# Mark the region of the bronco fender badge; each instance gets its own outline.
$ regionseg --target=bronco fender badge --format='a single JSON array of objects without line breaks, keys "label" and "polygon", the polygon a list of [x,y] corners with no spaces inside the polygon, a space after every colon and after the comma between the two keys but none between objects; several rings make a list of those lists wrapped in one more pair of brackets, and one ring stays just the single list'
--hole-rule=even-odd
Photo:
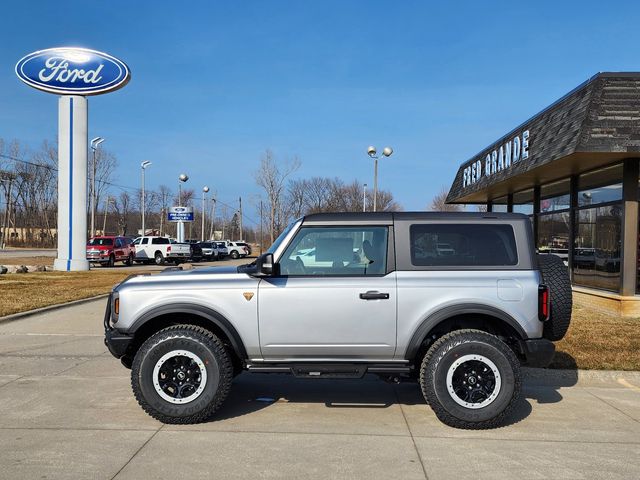
[{"label": "bronco fender badge", "polygon": [[244,292],[243,295],[246,300],[249,301],[253,298],[254,294],[253,292]]}]

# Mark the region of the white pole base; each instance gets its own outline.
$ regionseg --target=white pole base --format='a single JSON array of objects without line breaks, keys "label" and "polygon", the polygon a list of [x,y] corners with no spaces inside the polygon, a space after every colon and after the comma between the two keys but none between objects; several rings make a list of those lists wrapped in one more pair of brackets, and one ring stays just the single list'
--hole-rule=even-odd
[{"label": "white pole base", "polygon": [[89,262],[85,259],[68,259],[56,258],[54,261],[54,270],[59,271],[89,271]]}]

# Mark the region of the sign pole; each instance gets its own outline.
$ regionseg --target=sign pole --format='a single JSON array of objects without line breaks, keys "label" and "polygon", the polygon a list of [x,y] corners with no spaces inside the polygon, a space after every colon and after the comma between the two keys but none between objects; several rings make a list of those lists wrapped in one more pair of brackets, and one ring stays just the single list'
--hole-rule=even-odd
[{"label": "sign pole", "polygon": [[58,235],[57,242],[58,246],[57,257],[54,262],[54,269],[64,271],[82,271],[89,270],[89,264],[86,257],[87,218],[86,214],[87,188],[87,157],[88,137],[87,133],[88,103],[86,97],[74,95],[66,95],[59,98],[58,120],[59,124],[58,139],[58,222],[57,229]]}]

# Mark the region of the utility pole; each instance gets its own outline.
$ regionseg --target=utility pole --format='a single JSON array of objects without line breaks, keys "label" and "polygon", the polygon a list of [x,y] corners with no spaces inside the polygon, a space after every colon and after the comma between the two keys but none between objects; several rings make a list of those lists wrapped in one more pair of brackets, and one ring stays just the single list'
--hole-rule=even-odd
[{"label": "utility pole", "polygon": [[109,195],[107,195],[105,201],[105,208],[103,224],[102,235],[105,235],[106,231],[106,223],[108,210],[109,204],[110,206],[111,199]]},{"label": "utility pole", "polygon": [[203,188],[202,205],[202,222],[201,237],[201,241],[205,242],[205,225],[206,203],[206,193],[210,191],[208,186],[204,186]]},{"label": "utility pole", "polygon": [[141,164],[141,212],[142,220],[141,224],[142,236],[145,236],[145,229],[146,231],[145,224],[145,174],[146,168],[153,163],[150,161],[142,161]]},{"label": "utility pole", "polygon": [[5,248],[6,244],[6,238],[7,232],[9,228],[11,196],[12,183],[16,179],[16,175],[10,172],[0,172],[0,180],[4,180],[8,181],[8,187],[6,191],[6,204],[5,213],[2,226],[0,242],[0,248]]},{"label": "utility pole", "polygon": [[263,203],[261,199],[260,204],[260,255],[262,255],[263,251]]},{"label": "utility pole", "polygon": [[243,239],[243,234],[242,215],[242,200],[240,196],[239,198],[239,228],[240,236],[239,240],[242,241]]},{"label": "utility pole", "polygon": [[215,227],[214,229],[215,223],[216,203],[216,199],[214,195],[212,199],[211,198],[212,206],[211,222],[210,229],[210,238],[211,240],[215,240]]}]

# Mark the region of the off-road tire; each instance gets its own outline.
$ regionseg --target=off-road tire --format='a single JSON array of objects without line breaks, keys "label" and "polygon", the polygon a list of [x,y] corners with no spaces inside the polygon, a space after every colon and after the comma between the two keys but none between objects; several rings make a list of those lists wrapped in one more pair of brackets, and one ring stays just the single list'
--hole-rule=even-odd
[{"label": "off-road tire", "polygon": [[238,259],[240,255],[239,254],[236,250],[233,250],[230,254],[231,258],[235,260],[236,259]]},{"label": "off-road tire", "polygon": [[158,251],[154,255],[154,261],[156,265],[163,265],[165,261],[164,257],[162,253]]},{"label": "off-road tire", "polygon": [[[206,421],[219,409],[228,395],[233,377],[233,365],[229,354],[220,339],[211,332],[201,327],[190,325],[176,325],[159,331],[144,342],[136,354],[132,365],[131,384],[136,399],[145,412],[161,422],[169,424],[191,424]],[[203,391],[195,400],[184,404],[171,403],[160,397],[153,384],[154,380],[153,375],[155,363],[166,353],[177,349],[192,352],[203,360],[207,373],[207,380]]]},{"label": "off-road tire", "polygon": [[553,254],[541,254],[537,256],[538,264],[542,277],[542,282],[549,288],[550,300],[550,315],[549,320],[544,323],[543,332],[543,337],[551,341],[557,341],[562,339],[565,335],[570,325],[572,308],[572,290],[568,270],[561,258]]},{"label": "off-road tire", "polygon": [[[479,330],[464,329],[452,332],[443,336],[434,343],[425,355],[421,365],[419,382],[425,399],[442,422],[452,427],[464,429],[486,429],[500,427],[518,402],[521,390],[521,377],[519,361],[510,348],[495,336]],[[501,384],[498,394],[492,402],[481,408],[475,409],[467,408],[456,403],[447,387],[447,372],[456,360],[465,355],[481,355],[494,363],[500,375]]]}]

